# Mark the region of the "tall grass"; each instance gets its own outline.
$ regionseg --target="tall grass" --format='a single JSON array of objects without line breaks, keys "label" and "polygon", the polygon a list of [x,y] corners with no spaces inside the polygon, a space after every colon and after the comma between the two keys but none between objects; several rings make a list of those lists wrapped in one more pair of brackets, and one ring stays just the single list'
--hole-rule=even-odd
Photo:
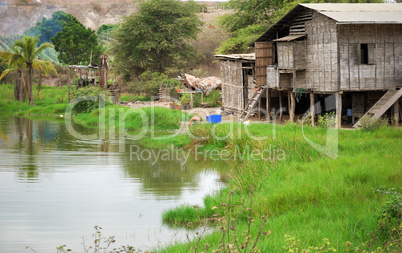
[{"label": "tall grass", "polygon": [[[372,239],[368,234],[376,229],[378,216],[386,197],[374,194],[374,190],[382,186],[398,188],[402,186],[402,130],[385,127],[370,132],[358,131],[339,131],[339,155],[337,159],[329,158],[308,145],[303,136],[301,127],[296,125],[276,126],[276,136],[272,135],[274,126],[266,124],[254,124],[245,129],[243,125],[220,124],[222,125],[203,125],[192,128],[193,135],[211,137],[213,131],[219,136],[225,136],[234,128],[232,139],[220,140],[213,138],[207,138],[203,140],[193,140],[184,147],[192,149],[215,150],[229,150],[232,167],[232,178],[227,187],[218,193],[206,197],[205,206],[197,209],[186,206],[166,211],[162,216],[164,221],[177,224],[197,223],[201,224],[206,217],[220,217],[224,216],[222,204],[227,203],[229,194],[233,192],[232,200],[235,207],[232,211],[236,221],[236,231],[247,230],[247,216],[242,207],[251,205],[253,217],[258,224],[263,216],[269,217],[265,229],[272,231],[271,235],[259,241],[258,246],[262,252],[283,252],[283,247],[286,243],[284,235],[288,234],[299,239],[302,249],[314,245],[321,245],[323,238],[328,238],[334,248],[339,252],[347,252],[347,240],[358,246]],[[254,160],[250,158],[243,160],[234,160],[236,150],[265,150],[273,148],[285,152],[285,160],[274,156],[265,160]],[[325,129],[304,128],[305,136],[324,145],[326,138]],[[220,231],[215,231],[212,235],[205,237],[200,244],[219,245]],[[161,250],[161,252],[188,252],[190,248],[189,244],[179,244]],[[256,136],[267,136],[266,140],[256,140],[244,134],[246,130]],[[381,246],[382,241],[375,241],[373,247]],[[255,229],[251,229],[254,236],[259,232]]]}]

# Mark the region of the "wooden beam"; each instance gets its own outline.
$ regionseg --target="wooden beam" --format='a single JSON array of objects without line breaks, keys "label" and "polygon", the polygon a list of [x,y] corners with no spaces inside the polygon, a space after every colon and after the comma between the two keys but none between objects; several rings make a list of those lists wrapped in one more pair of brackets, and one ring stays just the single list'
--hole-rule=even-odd
[{"label": "wooden beam", "polygon": [[193,109],[193,93],[190,93],[190,108]]},{"label": "wooden beam", "polygon": [[397,101],[396,102],[393,107],[394,111],[394,114],[395,126],[399,126],[400,116],[399,118],[400,112],[400,102],[399,100]]},{"label": "wooden beam", "polygon": [[310,93],[310,107],[311,119],[311,123],[314,128],[315,125],[315,96],[312,90]]},{"label": "wooden beam", "polygon": [[341,95],[338,91],[336,94],[335,92],[336,104],[336,126],[337,128],[341,128],[342,111],[342,93]]},{"label": "wooden beam", "polygon": [[289,90],[288,93],[288,97],[290,97],[289,102],[290,105],[289,106],[290,110],[289,108],[289,112],[290,122],[292,122],[292,124],[295,120],[295,101],[294,92],[291,90]]},{"label": "wooden beam", "polygon": [[270,122],[271,120],[271,91],[268,87],[266,90],[266,108],[267,118],[267,122]]}]

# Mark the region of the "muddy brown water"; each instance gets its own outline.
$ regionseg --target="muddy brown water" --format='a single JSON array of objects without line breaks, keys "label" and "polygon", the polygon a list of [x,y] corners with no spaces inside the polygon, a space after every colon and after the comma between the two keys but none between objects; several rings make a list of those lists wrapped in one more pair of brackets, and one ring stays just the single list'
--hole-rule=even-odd
[{"label": "muddy brown water", "polygon": [[[45,120],[33,121],[25,118],[0,116],[0,252],[23,252],[28,245],[37,252],[56,252],[56,247],[64,244],[76,252],[83,252],[82,237],[86,239],[87,246],[93,245],[93,235],[95,225],[101,226],[105,236],[115,236],[116,242],[113,246],[128,245],[143,249],[149,249],[177,241],[184,241],[185,234],[193,232],[180,228],[172,228],[162,223],[161,215],[164,210],[183,204],[202,205],[202,197],[223,187],[219,181],[220,173],[214,164],[202,164],[186,163],[172,155],[169,159],[167,150],[164,158],[146,158],[148,154],[157,153],[159,150],[145,148],[133,141],[126,140],[124,153],[119,148],[119,140],[84,140],[74,138],[67,130],[63,121],[53,121]],[[95,131],[80,128],[80,131]]]}]

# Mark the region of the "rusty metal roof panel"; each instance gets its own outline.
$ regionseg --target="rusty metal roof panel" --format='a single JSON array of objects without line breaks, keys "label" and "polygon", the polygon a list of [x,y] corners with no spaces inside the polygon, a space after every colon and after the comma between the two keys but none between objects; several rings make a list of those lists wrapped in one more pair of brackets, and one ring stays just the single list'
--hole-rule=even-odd
[{"label": "rusty metal roof panel", "polygon": [[300,38],[305,37],[305,35],[288,35],[290,36],[286,36],[278,39],[276,39],[272,41],[279,42],[287,42],[296,40]]}]

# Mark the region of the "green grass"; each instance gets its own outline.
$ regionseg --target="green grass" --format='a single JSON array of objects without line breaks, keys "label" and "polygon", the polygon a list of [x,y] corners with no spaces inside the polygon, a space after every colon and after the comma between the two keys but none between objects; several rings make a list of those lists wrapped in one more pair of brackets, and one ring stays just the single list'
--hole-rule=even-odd
[{"label": "green grass", "polygon": [[[104,116],[107,131],[113,124],[117,128],[125,131],[130,130],[152,129],[157,130],[170,130],[179,129],[181,121],[189,121],[192,116],[179,110],[173,110],[157,107],[153,108],[149,107],[140,109],[134,109],[118,105],[114,105],[110,103],[106,103],[104,110],[96,109],[90,112],[82,113],[75,113],[73,120],[76,123],[88,127],[98,127],[100,124],[100,116]],[[43,86],[40,92],[38,93],[36,85],[33,87],[35,107],[29,107],[28,101],[20,102],[14,101],[14,89],[13,85],[6,85],[0,85],[0,113],[5,114],[13,114],[17,113],[22,116],[35,117],[43,116],[56,117],[64,116],[68,103],[68,91],[66,86],[60,87],[51,87]],[[147,97],[139,97],[145,100]],[[105,115],[100,113],[104,111]]]},{"label": "green grass", "polygon": [[[197,209],[190,206],[182,206],[165,212],[162,217],[165,222],[173,224],[203,223],[204,217],[221,217],[229,215],[222,203],[228,204],[228,194],[232,192],[231,216],[236,218],[236,231],[246,230],[248,217],[246,208],[251,206],[252,216],[256,224],[261,223],[261,216],[269,217],[264,229],[273,232],[267,237],[262,237],[257,246],[264,252],[283,252],[282,246],[286,245],[284,236],[288,234],[300,239],[300,246],[306,248],[322,244],[323,238],[328,238],[334,248],[339,252],[347,252],[346,242],[349,241],[358,246],[372,239],[367,234],[375,230],[378,223],[377,218],[380,214],[381,207],[386,200],[384,196],[372,193],[374,190],[382,186],[397,188],[402,187],[402,130],[384,127],[371,132],[343,130],[339,132],[339,155],[337,159],[329,158],[308,145],[303,136],[301,127],[296,125],[277,126],[275,139],[272,135],[272,125],[264,124],[252,124],[248,130],[255,136],[269,135],[266,140],[257,141],[245,135],[244,126],[235,124],[233,128],[233,138],[218,141],[215,137],[204,140],[191,140],[183,147],[192,149],[197,145],[204,145],[198,148],[207,151],[227,149],[231,154],[232,178],[227,187],[216,194],[205,198],[205,206]],[[277,150],[284,150],[286,159],[282,160],[277,155],[268,160],[234,160],[234,151],[239,150],[245,151],[248,147],[252,150],[266,150],[273,147]],[[222,137],[228,134],[232,125],[222,124],[220,125],[202,125],[193,128],[193,133],[198,136],[210,136],[213,128],[216,134]],[[306,137],[324,145],[326,136],[325,129],[304,127]],[[218,229],[211,235],[206,236],[200,243],[200,249],[207,243],[217,248],[222,234]],[[173,245],[160,250],[160,252],[189,252],[191,245],[186,243]],[[254,237],[258,234],[255,224],[250,233]],[[376,242],[373,246],[380,246],[381,242]]]},{"label": "green grass", "polygon": [[147,96],[135,95],[129,94],[125,94],[121,96],[121,101],[126,102],[145,101],[151,101],[151,97]]}]

